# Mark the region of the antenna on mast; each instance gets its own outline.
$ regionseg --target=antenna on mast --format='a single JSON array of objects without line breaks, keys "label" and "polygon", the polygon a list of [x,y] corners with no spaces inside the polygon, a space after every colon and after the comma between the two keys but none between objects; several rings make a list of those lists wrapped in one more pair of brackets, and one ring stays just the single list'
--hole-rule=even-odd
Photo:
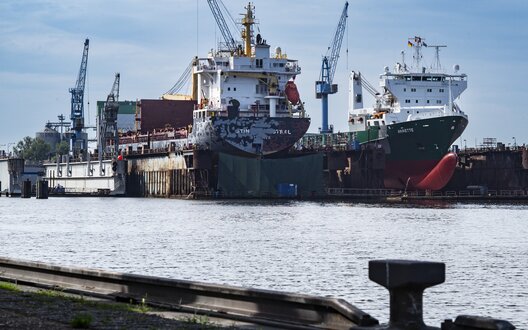
[{"label": "antenna on mast", "polygon": [[428,47],[434,47],[435,49],[435,57],[434,62],[432,65],[432,69],[436,71],[436,72],[440,72],[442,69],[440,61],[440,57],[439,54],[440,48],[444,48],[448,46],[445,45],[432,45]]},{"label": "antenna on mast", "polygon": [[428,47],[427,46],[427,45],[424,41],[426,40],[425,39],[418,36],[413,37],[415,38],[409,38],[408,41],[408,46],[414,48],[414,53],[413,57],[415,70],[418,72],[421,71],[421,64],[422,54],[421,50],[422,46]]}]

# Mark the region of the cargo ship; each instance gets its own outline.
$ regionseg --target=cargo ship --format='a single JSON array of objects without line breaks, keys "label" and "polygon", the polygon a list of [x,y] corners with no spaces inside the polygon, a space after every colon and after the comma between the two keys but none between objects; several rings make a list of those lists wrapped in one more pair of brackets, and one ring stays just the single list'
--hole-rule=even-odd
[{"label": "cargo ship", "polygon": [[[349,128],[354,134],[355,141],[364,147],[383,149],[385,153],[385,164],[384,183],[386,188],[403,189],[436,190],[443,188],[453,175],[456,165],[457,157],[454,152],[449,152],[451,144],[462,134],[468,123],[468,117],[458,106],[455,101],[467,87],[467,74],[459,74],[459,66],[455,64],[453,74],[446,74],[440,65],[439,50],[446,46],[428,45],[422,37],[409,38],[407,45],[413,49],[413,65],[409,68],[405,62],[405,52],[402,50],[402,60],[395,65],[392,71],[386,66],[380,77],[380,93],[363,78],[360,72],[352,72],[350,77]],[[423,47],[435,49],[434,63],[428,68],[422,66]],[[375,97],[375,105],[370,108],[363,107],[363,87]]]},{"label": "cargo ship", "polygon": [[[288,58],[278,46],[271,55],[270,46],[260,34],[255,35],[253,27],[256,23],[254,15],[254,7],[250,2],[245,8],[245,13],[242,19],[241,42],[228,37],[225,43],[219,43],[217,50],[212,51],[205,57],[194,58],[185,74],[173,88],[161,98],[184,105],[193,102],[192,121],[180,127],[172,127],[165,137],[159,136],[157,144],[171,145],[178,149],[209,150],[249,156],[262,156],[275,154],[287,150],[297,142],[309,128],[310,120],[306,115],[294,79],[302,72],[297,60]],[[146,136],[129,135],[121,136],[120,143],[122,150],[137,145]],[[191,95],[181,95],[178,88],[185,79],[191,79]],[[164,127],[158,127],[156,135],[163,135]],[[215,15],[219,26],[223,26],[222,20]],[[141,117],[148,117],[148,113],[142,113]],[[211,6],[214,15],[216,9]]]}]

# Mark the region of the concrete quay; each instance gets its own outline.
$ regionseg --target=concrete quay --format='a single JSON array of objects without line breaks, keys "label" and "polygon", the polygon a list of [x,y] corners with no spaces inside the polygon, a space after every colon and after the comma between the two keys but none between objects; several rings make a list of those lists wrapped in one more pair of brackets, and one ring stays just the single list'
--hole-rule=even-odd
[{"label": "concrete quay", "polygon": [[219,285],[130,274],[107,272],[102,270],[67,267],[28,261],[0,258],[0,280],[13,283],[51,289],[58,289],[62,292],[77,294],[115,301],[134,302],[168,310],[223,319],[277,329],[437,329],[447,330],[516,329],[513,325],[507,321],[475,316],[462,315],[447,319],[438,327],[427,326],[423,320],[422,297],[424,289],[445,282],[445,263],[403,260],[375,260],[369,262],[369,279],[387,288],[390,294],[390,320],[383,324],[357,307],[341,299],[266,290]]}]

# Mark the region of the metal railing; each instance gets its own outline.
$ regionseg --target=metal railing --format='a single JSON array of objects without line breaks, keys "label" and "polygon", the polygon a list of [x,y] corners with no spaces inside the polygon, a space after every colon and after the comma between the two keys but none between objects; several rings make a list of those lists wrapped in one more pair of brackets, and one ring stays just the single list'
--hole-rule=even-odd
[{"label": "metal railing", "polygon": [[149,305],[168,308],[184,312],[188,312],[267,325],[277,328],[304,329],[308,328],[345,329],[358,326],[370,326],[377,325],[378,321],[356,307],[341,299],[282,292],[204,283],[122,273],[109,272],[93,269],[67,267],[28,261],[0,258],[0,280],[22,284],[57,289],[71,293],[82,294],[128,302],[132,301],[139,302],[144,301]]}]

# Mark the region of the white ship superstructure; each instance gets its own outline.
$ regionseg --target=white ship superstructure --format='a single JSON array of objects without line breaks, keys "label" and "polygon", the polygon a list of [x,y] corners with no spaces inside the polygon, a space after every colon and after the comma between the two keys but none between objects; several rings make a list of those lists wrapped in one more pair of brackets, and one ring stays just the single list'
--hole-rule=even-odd
[{"label": "white ship superstructure", "polygon": [[[364,131],[373,126],[382,127],[392,124],[410,121],[447,116],[460,116],[467,117],[454,102],[467,87],[467,74],[458,74],[459,66],[455,65],[453,74],[443,73],[440,65],[439,54],[440,48],[446,46],[428,46],[435,49],[435,64],[429,68],[421,67],[422,47],[427,45],[422,38],[416,37],[408,43],[414,50],[414,64],[411,71],[405,62],[405,54],[402,50],[402,63],[396,63],[392,72],[387,66],[380,76],[380,83],[381,93],[377,92],[369,83],[365,81],[359,72],[352,72],[350,78],[349,121],[349,127],[352,132]],[[368,108],[363,107],[363,83],[367,90],[375,96],[375,106]],[[385,130],[382,130],[380,138],[384,137]]]}]

